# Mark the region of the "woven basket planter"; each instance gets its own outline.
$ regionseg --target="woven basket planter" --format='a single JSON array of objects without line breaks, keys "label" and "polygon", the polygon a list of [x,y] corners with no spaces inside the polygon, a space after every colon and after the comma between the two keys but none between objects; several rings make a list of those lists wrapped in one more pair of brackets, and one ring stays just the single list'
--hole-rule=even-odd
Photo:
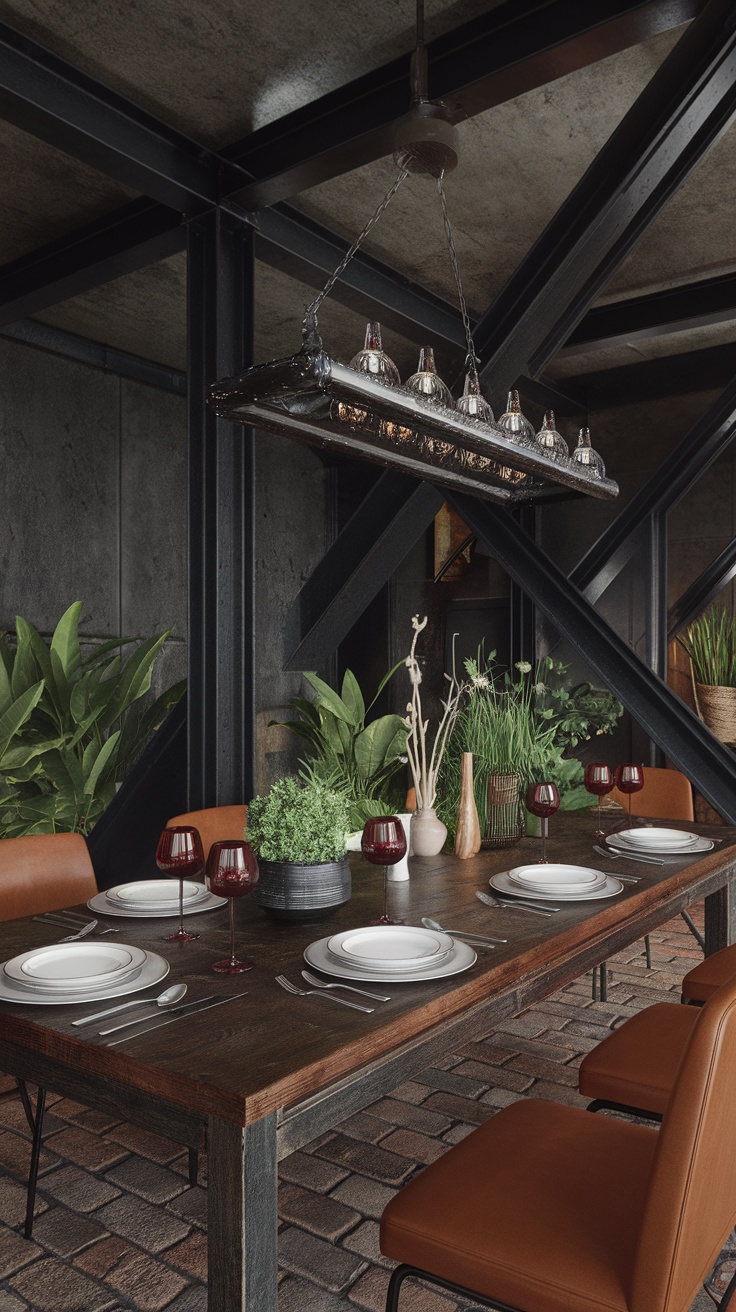
[{"label": "woven basket planter", "polygon": [[695,683],[695,701],[698,714],[713,735],[726,744],[736,744],[736,688]]}]

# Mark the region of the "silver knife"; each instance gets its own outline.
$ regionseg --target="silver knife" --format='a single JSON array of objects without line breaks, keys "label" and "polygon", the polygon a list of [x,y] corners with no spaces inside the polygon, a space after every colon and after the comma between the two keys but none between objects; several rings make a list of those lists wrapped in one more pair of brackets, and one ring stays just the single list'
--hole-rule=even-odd
[{"label": "silver knife", "polygon": [[[130,1019],[122,1023],[98,1031],[100,1036],[105,1036],[133,1026],[141,1024],[156,1017],[154,1012],[152,1016],[146,1016]],[[190,999],[189,1001],[167,1009],[167,1014],[179,1013],[202,1002],[208,1002],[214,999],[215,995],[208,995],[203,998],[195,1000]],[[151,999],[152,1005],[155,1005],[155,999]]]},{"label": "silver knife", "polygon": [[[174,1022],[183,1017],[169,1015],[164,1019],[160,1019],[146,1028],[107,1043],[108,1047],[116,1046],[130,1040]],[[198,1005],[204,1000],[200,999],[198,1004],[188,1004],[186,1015],[194,1015],[224,1004],[241,997],[246,996],[247,991],[224,998],[220,998],[216,1001],[211,1001],[205,1006]]]}]

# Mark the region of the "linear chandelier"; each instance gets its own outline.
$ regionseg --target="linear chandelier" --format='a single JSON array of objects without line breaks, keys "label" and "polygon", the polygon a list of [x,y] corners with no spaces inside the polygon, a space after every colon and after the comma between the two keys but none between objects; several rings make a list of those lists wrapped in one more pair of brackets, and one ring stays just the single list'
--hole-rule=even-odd
[{"label": "linear chandelier", "polygon": [[[618,496],[618,484],[606,476],[603,461],[591,446],[588,428],[583,428],[571,457],[549,411],[538,434],[522,413],[517,392],[510,393],[506,413],[496,422],[490,405],[482,394],[471,328],[444,191],[444,175],[458,164],[455,131],[445,106],[429,101],[427,93],[427,62],[423,36],[423,0],[417,0],[417,47],[412,62],[413,97],[410,111],[397,125],[394,157],[400,169],[397,178],[316,299],[307,308],[302,323],[302,349],[288,357],[252,368],[210,386],[208,401],[218,414],[232,421],[401,470],[416,477],[505,504],[558,495],[560,487],[607,500]],[[418,370],[401,386],[398,369],[382,349],[379,324],[368,324],[364,348],[346,366],[327,355],[319,331],[318,310],[410,173],[435,177],[467,344],[465,386],[456,403],[435,370],[433,348],[422,348]]]}]

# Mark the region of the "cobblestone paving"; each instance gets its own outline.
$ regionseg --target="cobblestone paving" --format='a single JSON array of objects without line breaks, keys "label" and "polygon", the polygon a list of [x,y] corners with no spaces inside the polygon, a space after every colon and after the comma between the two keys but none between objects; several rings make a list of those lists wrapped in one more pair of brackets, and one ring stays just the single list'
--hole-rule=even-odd
[{"label": "cobblestone paving", "polygon": [[[702,954],[679,917],[652,936],[653,968],[647,970],[640,943],[612,958],[608,1002],[592,1002],[589,975],[498,1027],[480,1041],[462,1047],[280,1164],[280,1312],[382,1312],[389,1269],[378,1248],[378,1220],[385,1204],[403,1183],[503,1107],[527,1095],[583,1106],[577,1091],[577,1068],[584,1054],[626,1017],[665,996],[678,998],[681,977]],[[13,1081],[0,1075],[0,1312],[161,1312],[206,1312],[206,1162],[196,1189],[188,1186],[186,1154],[180,1146],[68,1100],[50,1097],[33,1243],[20,1237],[29,1146],[27,1128]],[[402,1312],[475,1312],[474,1306],[409,1283],[402,1294]],[[705,1312],[714,1305],[701,1294],[691,1312]]]}]

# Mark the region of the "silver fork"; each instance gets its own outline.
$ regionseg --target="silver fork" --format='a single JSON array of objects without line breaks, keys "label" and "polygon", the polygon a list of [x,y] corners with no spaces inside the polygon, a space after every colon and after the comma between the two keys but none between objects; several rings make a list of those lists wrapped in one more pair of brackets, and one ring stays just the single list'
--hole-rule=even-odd
[{"label": "silver fork", "polygon": [[302,977],[316,988],[331,990],[334,989],[343,989],[379,1001],[386,1002],[391,1000],[390,996],[377,994],[372,992],[342,983],[328,983],[319,979],[304,968],[301,972]]},{"label": "silver fork", "polygon": [[[71,929],[89,924],[92,918],[65,912],[42,913],[32,918],[35,922],[50,924]],[[121,932],[119,927],[108,927],[99,931],[100,935],[115,934]]]},{"label": "silver fork", "polygon": [[291,994],[299,996],[319,996],[326,997],[336,1002],[351,1008],[367,1013],[371,1013],[376,1010],[372,1007],[366,1007],[342,998],[330,993],[325,994],[320,990],[315,989],[307,990],[300,989],[293,985],[284,976],[280,975],[275,977],[277,983],[284,989]]},{"label": "silver fork", "polygon": [[79,931],[73,934],[59,940],[60,943],[72,942],[82,939],[94,931],[97,926],[97,920],[93,920],[82,927]]},{"label": "silver fork", "polygon": [[593,850],[600,855],[612,860],[624,859],[645,864],[661,866],[665,864],[665,860],[648,855],[629,855],[629,853],[614,853],[611,849],[605,848],[597,844],[593,844]]},{"label": "silver fork", "polygon": [[516,910],[546,917],[552,917],[553,911],[529,906],[515,900],[502,901],[480,891],[476,891],[476,896],[484,905],[496,908]]}]

